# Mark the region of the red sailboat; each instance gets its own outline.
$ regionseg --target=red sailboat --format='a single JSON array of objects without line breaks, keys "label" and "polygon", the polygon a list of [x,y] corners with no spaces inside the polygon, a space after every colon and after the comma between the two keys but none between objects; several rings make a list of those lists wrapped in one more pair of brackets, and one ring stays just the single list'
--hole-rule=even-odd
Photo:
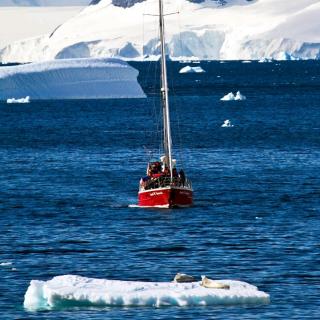
[{"label": "red sailboat", "polygon": [[177,171],[176,162],[172,157],[172,145],[170,121],[167,70],[165,55],[165,41],[164,24],[163,1],[159,0],[159,16],[160,30],[161,52],[161,96],[162,104],[163,126],[163,150],[164,154],[159,161],[148,163],[147,170],[147,176],[140,180],[140,186],[138,196],[138,205],[142,207],[155,207],[164,208],[187,207],[191,206],[193,202],[193,193],[191,181],[186,176],[183,170]]}]

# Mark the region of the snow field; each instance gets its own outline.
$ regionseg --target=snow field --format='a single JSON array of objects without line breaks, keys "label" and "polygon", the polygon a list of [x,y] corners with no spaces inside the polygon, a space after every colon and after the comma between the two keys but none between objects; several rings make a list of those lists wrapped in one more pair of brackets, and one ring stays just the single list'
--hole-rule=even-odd
[{"label": "snow field", "polygon": [[[261,0],[249,2],[242,0],[230,0],[226,6],[220,6],[212,1],[206,1],[199,3],[192,3],[186,0],[164,0],[165,12],[179,12],[179,14],[166,16],[166,34],[168,50],[171,57],[176,60],[180,57],[191,57],[202,60],[259,60],[264,58],[271,59],[320,59],[320,35],[318,31],[320,27],[320,2],[316,0],[301,0],[297,1],[277,0]],[[102,0],[99,4],[90,6],[71,19],[66,22],[49,38],[49,34],[13,43],[0,51],[0,61],[7,61],[25,62],[51,60],[55,58],[119,57],[129,60],[141,60],[145,57],[153,57],[159,55],[158,32],[157,16],[147,16],[143,14],[157,14],[157,2],[149,0],[136,4],[132,7],[126,9],[112,5],[110,0]]]}]

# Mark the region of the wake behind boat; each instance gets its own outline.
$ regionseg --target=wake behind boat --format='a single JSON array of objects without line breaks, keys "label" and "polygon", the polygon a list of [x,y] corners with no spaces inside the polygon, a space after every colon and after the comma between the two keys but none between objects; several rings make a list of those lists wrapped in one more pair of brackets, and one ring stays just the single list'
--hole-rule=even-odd
[{"label": "wake behind boat", "polygon": [[147,170],[147,176],[141,179],[138,197],[138,204],[142,207],[157,207],[164,208],[187,207],[191,206],[193,202],[193,193],[191,181],[186,176],[183,170],[177,171],[176,162],[172,157],[172,144],[170,120],[169,101],[166,60],[164,22],[163,0],[159,0],[159,19],[160,31],[161,53],[161,98],[162,106],[163,128],[163,151],[164,155],[159,159],[161,160],[148,163]]}]

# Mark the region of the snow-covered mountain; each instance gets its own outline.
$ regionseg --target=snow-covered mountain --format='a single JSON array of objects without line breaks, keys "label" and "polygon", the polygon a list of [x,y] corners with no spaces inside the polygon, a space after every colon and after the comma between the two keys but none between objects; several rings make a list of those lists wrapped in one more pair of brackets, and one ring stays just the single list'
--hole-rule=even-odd
[{"label": "snow-covered mountain", "polygon": [[47,6],[52,6],[56,7],[63,6],[84,6],[88,5],[91,1],[92,0],[1,0],[0,3],[0,7],[19,6],[42,6],[40,7]]},{"label": "snow-covered mountain", "polygon": [[[279,0],[163,0],[166,13],[180,12],[178,14],[166,16],[166,29],[168,50],[172,58],[187,57],[196,57],[200,59],[259,59],[263,58],[286,59],[300,58],[305,59],[320,59],[320,0],[301,0],[297,1]],[[7,61],[18,61],[23,62],[48,60],[56,58],[93,57],[120,57],[126,59],[140,59],[144,56],[150,57],[159,54],[158,29],[157,17],[158,7],[158,0],[93,0],[87,8],[61,26],[54,32],[43,36],[14,43],[4,48],[0,53],[0,60]]]}]

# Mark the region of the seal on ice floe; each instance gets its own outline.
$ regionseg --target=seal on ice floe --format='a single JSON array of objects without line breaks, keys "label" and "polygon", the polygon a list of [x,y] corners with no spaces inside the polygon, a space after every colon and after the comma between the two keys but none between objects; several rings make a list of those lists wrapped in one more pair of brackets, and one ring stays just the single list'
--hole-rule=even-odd
[{"label": "seal on ice floe", "polygon": [[185,283],[194,282],[196,281],[194,277],[186,274],[181,273],[177,273],[176,276],[175,276],[173,281],[179,283]]},{"label": "seal on ice floe", "polygon": [[230,289],[230,286],[226,284],[220,283],[210,279],[203,275],[201,276],[202,280],[200,284],[202,286],[206,288],[221,289]]}]

